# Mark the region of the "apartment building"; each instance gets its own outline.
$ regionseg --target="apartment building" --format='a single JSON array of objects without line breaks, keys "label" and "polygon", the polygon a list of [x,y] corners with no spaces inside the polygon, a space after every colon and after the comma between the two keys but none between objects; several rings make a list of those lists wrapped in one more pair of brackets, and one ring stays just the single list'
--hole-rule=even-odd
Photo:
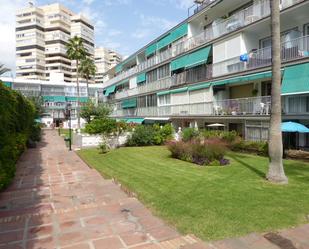
[{"label": "apartment building", "polygon": [[53,4],[37,7],[32,4],[29,7],[19,10],[16,16],[16,74],[17,78],[44,80],[49,80],[51,73],[63,73],[66,82],[76,82],[76,73],[74,68],[75,64],[66,55],[66,44],[71,37],[77,36],[82,38],[88,54],[92,57],[94,56],[94,29],[89,20],[82,16],[74,13],[60,4]]},{"label": "apartment building", "polygon": [[[146,123],[157,122],[171,122],[176,129],[186,127],[207,128],[209,124],[220,123],[228,130],[235,130],[245,138],[249,140],[267,140],[271,107],[271,59],[270,0],[205,0],[197,2],[194,8],[190,9],[188,18],[135,53],[114,68],[117,76],[104,83],[104,101],[111,103],[114,107],[113,117],[133,121]],[[281,17],[282,97],[282,112],[284,121],[295,121],[309,126],[309,0],[280,0]],[[295,147],[309,148],[309,135],[300,134],[294,136]]]},{"label": "apartment building", "polygon": [[95,83],[102,83],[110,79],[115,74],[110,69],[114,68],[114,67],[122,61],[122,56],[118,53],[110,49],[102,47],[97,47],[99,48],[95,48],[95,62],[97,69],[96,75],[95,78]]},{"label": "apartment building", "polygon": [[[72,128],[77,128],[77,119],[76,112],[78,95],[77,92],[77,83],[65,83],[63,74],[53,73],[52,72],[50,81],[42,80],[24,79],[20,78],[0,77],[0,80],[8,87],[19,92],[28,97],[34,97],[41,98],[44,109],[43,122],[48,126],[54,124],[65,123],[66,128],[68,125],[65,115],[67,104],[71,104],[72,110],[71,114]],[[79,86],[80,94],[79,100],[82,105],[90,100],[94,101],[96,103],[103,101],[103,84],[89,84],[88,89],[86,83],[80,83]],[[82,125],[84,125],[85,121],[81,120]]]}]

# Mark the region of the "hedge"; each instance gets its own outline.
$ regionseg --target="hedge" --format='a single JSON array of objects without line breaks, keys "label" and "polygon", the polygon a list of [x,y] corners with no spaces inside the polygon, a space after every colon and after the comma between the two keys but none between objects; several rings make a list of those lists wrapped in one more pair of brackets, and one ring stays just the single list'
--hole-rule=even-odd
[{"label": "hedge", "polygon": [[35,125],[34,121],[36,113],[35,107],[33,103],[27,99],[21,94],[6,87],[0,81],[0,153],[0,190],[6,187],[10,182],[14,176],[15,172],[15,165],[21,153],[25,150],[28,139],[33,136],[33,133]]}]

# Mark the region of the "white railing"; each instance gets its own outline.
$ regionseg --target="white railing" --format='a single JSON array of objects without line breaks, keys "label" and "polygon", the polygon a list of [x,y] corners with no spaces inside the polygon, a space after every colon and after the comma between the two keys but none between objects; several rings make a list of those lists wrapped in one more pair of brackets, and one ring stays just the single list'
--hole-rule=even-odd
[{"label": "white railing", "polygon": [[[260,49],[250,53],[249,52],[247,61],[241,61],[239,56],[217,63],[213,64],[213,77],[216,77],[224,75],[258,68],[265,67],[271,65],[272,60],[271,55],[271,46],[266,48]],[[301,37],[287,41],[281,42],[281,58],[282,62],[308,57],[309,57],[309,36]]]},{"label": "white railing", "polygon": [[[182,41],[175,44],[169,49],[152,57],[151,58],[128,70],[123,72],[117,76],[108,81],[107,84],[108,86],[127,78],[137,73],[145,71],[145,70],[165,61],[180,54],[184,53],[210,41],[247,25],[263,18],[270,15],[270,5],[269,0],[259,0],[255,1],[253,5],[247,8],[236,13],[230,17],[225,19],[219,19],[213,22],[213,24],[205,30],[199,34],[193,37],[188,38]],[[281,10],[289,7],[306,0],[282,0]]]},{"label": "white railing", "polygon": [[255,97],[235,99],[231,99],[209,102],[204,102],[184,104],[162,106],[156,107],[145,107],[141,108],[129,109],[115,110],[112,116],[122,117],[120,116],[137,116],[141,117],[152,116],[192,116],[196,115],[215,116],[228,116],[261,115],[270,115],[271,105],[271,96],[258,96],[260,97]]}]

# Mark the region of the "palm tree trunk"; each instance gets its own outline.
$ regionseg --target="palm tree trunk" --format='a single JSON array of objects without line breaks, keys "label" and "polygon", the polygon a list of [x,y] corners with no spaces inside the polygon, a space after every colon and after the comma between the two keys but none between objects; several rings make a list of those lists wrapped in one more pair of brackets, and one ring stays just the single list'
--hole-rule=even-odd
[{"label": "palm tree trunk", "polygon": [[80,61],[76,60],[76,69],[77,85],[77,111],[76,109],[77,113],[78,129],[80,129],[81,128],[80,123],[80,96],[79,81],[79,62]]},{"label": "palm tree trunk", "polygon": [[270,0],[271,8],[271,20],[272,42],[272,92],[271,96],[272,100],[271,113],[270,127],[269,134],[269,156],[270,160],[269,169],[267,176],[267,178],[270,182],[285,184],[289,182],[285,174],[282,161],[283,151],[282,137],[281,126],[282,119],[281,114],[281,60],[280,37],[280,19],[279,0]]}]

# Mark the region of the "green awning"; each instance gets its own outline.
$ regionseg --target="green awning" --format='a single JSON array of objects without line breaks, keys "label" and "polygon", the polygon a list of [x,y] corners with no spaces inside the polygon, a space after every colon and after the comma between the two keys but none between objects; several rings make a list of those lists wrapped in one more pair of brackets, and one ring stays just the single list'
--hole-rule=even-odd
[{"label": "green awning", "polygon": [[171,62],[171,71],[173,71],[182,68],[189,68],[197,66],[203,64],[207,62],[208,58],[211,49],[211,45],[207,47],[203,48],[196,51],[192,53],[188,54],[187,54],[176,59]]},{"label": "green awning", "polygon": [[170,36],[171,36],[172,41],[175,41],[184,36],[187,35],[188,31],[188,23],[184,23],[186,24],[183,24],[171,32]]},{"label": "green awning", "polygon": [[66,102],[66,97],[64,96],[43,96],[43,101],[46,102]]},{"label": "green awning", "polygon": [[133,98],[131,99],[127,99],[123,100],[121,104],[123,109],[134,108],[137,106],[137,98]]},{"label": "green awning", "polygon": [[126,123],[131,123],[142,124],[144,122],[144,118],[130,118],[126,120]]},{"label": "green awning", "polygon": [[211,84],[212,83],[208,82],[206,83],[201,83],[196,85],[190,86],[188,88],[189,91],[193,91],[198,90],[209,88]]},{"label": "green awning", "polygon": [[105,91],[104,96],[109,96],[110,94],[115,92],[116,86],[117,85],[113,85],[108,87],[107,87]]},{"label": "green awning", "polygon": [[164,37],[157,42],[157,50],[159,50],[165,47],[171,43],[172,43],[171,37],[169,33],[168,35]]},{"label": "green awning", "polygon": [[164,91],[162,92],[158,92],[157,95],[158,96],[166,95],[171,93],[171,91]]},{"label": "green awning", "polygon": [[146,73],[142,73],[138,75],[137,76],[137,84],[138,84],[142,83],[146,81]]},{"label": "green awning", "polygon": [[306,64],[302,64],[286,67],[285,70],[282,83],[282,94],[294,94],[309,93],[309,63],[304,63]]},{"label": "green awning", "polygon": [[4,86],[5,86],[9,88],[12,88],[12,82],[4,82],[6,81],[3,82]]},{"label": "green awning", "polygon": [[[66,101],[71,102],[77,102],[78,97],[77,99],[77,97],[66,97]],[[79,102],[84,103],[88,102],[89,98],[88,100],[88,97],[79,97],[79,101]]]},{"label": "green awning", "polygon": [[259,73],[248,75],[242,76],[226,79],[212,82],[212,85],[216,86],[219,85],[224,85],[229,84],[240,83],[245,82],[258,80],[263,79],[271,78],[272,76],[271,70],[266,72]]},{"label": "green awning", "polygon": [[147,56],[151,55],[155,53],[157,49],[157,43],[155,43],[150,45],[146,48],[145,53],[146,57]]},{"label": "green awning", "polygon": [[117,65],[116,65],[115,69],[116,73],[117,73],[121,72],[123,67],[122,63],[121,63]]},{"label": "green awning", "polygon": [[187,35],[188,31],[188,23],[185,23],[173,30],[167,35],[161,39],[157,42],[157,48],[158,50],[165,47],[175,41],[186,35]]},{"label": "green awning", "polygon": [[116,86],[125,85],[123,84],[129,83],[129,79],[125,79],[127,80],[123,80],[115,85]]},{"label": "green awning", "polygon": [[180,88],[169,91],[172,93],[178,93],[187,92],[188,88],[189,87],[182,87],[184,88]]}]

